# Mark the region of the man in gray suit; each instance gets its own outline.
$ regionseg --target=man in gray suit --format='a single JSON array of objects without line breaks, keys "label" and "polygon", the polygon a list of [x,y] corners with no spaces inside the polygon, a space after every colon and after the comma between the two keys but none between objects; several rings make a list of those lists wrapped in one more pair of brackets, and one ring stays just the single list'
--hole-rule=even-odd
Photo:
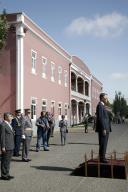
[{"label": "man in gray suit", "polygon": [[101,162],[106,163],[107,163],[107,161],[105,157],[107,146],[109,136],[110,128],[110,124],[108,114],[105,106],[108,102],[108,99],[107,94],[103,93],[101,93],[100,96],[100,101],[97,106],[96,111],[96,132],[98,132],[99,142],[99,157]]},{"label": "man in gray suit", "polygon": [[29,109],[25,109],[25,115],[22,119],[22,137],[23,141],[22,156],[22,161],[27,162],[31,161],[31,159],[28,159],[29,152],[30,148],[30,145],[32,137],[32,129],[31,114],[31,110]]},{"label": "man in gray suit", "polygon": [[11,124],[12,118],[13,118],[11,113],[7,112],[5,113],[4,114],[4,120],[0,126],[0,136],[1,152],[2,152],[1,159],[1,179],[4,180],[9,180],[14,178],[12,175],[11,177],[9,173],[10,167],[10,162],[13,154],[14,146],[14,134]]}]

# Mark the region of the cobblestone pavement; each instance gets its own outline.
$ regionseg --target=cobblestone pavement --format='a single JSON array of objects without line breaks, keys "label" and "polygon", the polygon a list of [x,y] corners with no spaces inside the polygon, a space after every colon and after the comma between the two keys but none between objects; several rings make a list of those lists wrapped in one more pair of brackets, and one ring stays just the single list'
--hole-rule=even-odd
[{"label": "cobblestone pavement", "polygon": [[[39,153],[35,152],[36,139],[33,139],[30,154],[31,162],[21,162],[21,157],[13,158],[10,171],[11,175],[15,176],[15,179],[8,181],[4,181],[0,180],[0,192],[62,192],[122,192],[128,192],[128,180],[115,179],[97,178],[86,177],[72,176],[70,174],[74,168],[84,161],[84,157],[85,151],[89,159],[89,156],[91,149],[98,153],[98,142],[97,135],[90,127],[89,133],[85,134],[83,128],[71,128],[68,134],[68,142],[66,146],[60,146],[60,135],[56,132],[54,137],[51,140],[50,151],[43,151],[43,148]],[[122,153],[128,150],[128,124],[124,125],[113,125],[113,131],[110,135],[107,152],[109,153],[115,150]]]}]

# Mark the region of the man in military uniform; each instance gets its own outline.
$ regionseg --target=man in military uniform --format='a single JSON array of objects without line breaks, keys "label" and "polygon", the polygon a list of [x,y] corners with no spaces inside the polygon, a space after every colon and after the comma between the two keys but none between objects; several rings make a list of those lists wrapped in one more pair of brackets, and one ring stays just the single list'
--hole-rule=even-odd
[{"label": "man in military uniform", "polygon": [[15,143],[14,154],[13,155],[17,157],[21,155],[19,153],[20,149],[21,143],[22,138],[21,140],[22,133],[22,129],[21,128],[22,121],[21,110],[19,109],[17,110],[15,110],[15,116],[13,120],[12,121],[12,125],[15,135],[15,141],[14,139]]},{"label": "man in military uniform", "polygon": [[28,159],[29,152],[30,148],[30,145],[32,137],[32,129],[31,114],[31,110],[29,109],[25,109],[25,116],[23,117],[22,124],[22,136],[23,142],[22,157],[22,161],[27,162],[32,160],[30,159]]}]

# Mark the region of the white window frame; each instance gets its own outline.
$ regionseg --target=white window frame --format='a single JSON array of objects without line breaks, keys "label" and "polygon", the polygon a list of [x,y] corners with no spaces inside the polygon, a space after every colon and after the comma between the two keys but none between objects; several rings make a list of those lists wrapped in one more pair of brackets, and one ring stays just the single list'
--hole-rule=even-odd
[{"label": "white window frame", "polygon": [[61,84],[62,72],[62,66],[58,66],[58,83]]},{"label": "white window frame", "polygon": [[[42,99],[42,111],[46,111],[45,112],[47,111],[47,99]],[[46,110],[43,110],[43,106],[44,108],[45,106]],[[46,104],[43,104],[44,101]]]},{"label": "white window frame", "polygon": [[55,64],[52,60],[51,62],[51,81],[54,82],[55,82]]},{"label": "white window frame", "polygon": [[68,74],[67,70],[64,70],[64,86],[67,87],[68,85]]},{"label": "white window frame", "polygon": [[[54,116],[55,113],[55,101],[53,100],[51,100],[51,113],[53,113]],[[52,110],[54,107],[54,111],[52,111]]]},{"label": "white window frame", "polygon": [[[46,79],[46,69],[47,61],[47,57],[46,59],[43,55],[42,58],[42,62],[41,60],[42,64],[42,78]],[[45,63],[44,61],[45,59]]]},{"label": "white window frame", "polygon": [[[59,117],[59,121],[61,119],[61,115],[62,115],[62,102],[58,102],[58,117]],[[59,110],[60,110],[60,113],[59,113]],[[61,109],[61,110],[60,110]]]},{"label": "white window frame", "polygon": [[[31,60],[32,64],[31,62],[32,67],[31,70],[32,74],[36,74],[36,64],[37,56],[37,52],[32,49],[31,50]],[[35,57],[33,57],[33,52],[35,55]]]},{"label": "white window frame", "polygon": [[[36,110],[37,102],[37,98],[33,97],[31,97],[31,115],[32,115],[31,118],[35,120],[36,118]],[[34,104],[32,101],[35,101]],[[33,106],[33,107],[32,108],[32,106]]]},{"label": "white window frame", "polygon": [[[68,112],[68,103],[65,103],[64,106],[64,113],[67,120]],[[67,112],[66,113],[66,111],[67,111]]]}]

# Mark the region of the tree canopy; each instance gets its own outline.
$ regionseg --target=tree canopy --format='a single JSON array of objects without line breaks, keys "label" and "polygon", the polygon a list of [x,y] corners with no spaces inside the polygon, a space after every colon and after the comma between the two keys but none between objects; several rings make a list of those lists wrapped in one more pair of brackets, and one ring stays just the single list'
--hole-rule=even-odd
[{"label": "tree canopy", "polygon": [[4,10],[2,15],[0,15],[0,50],[3,48],[6,42],[8,31],[8,25],[6,15],[6,11]]},{"label": "tree canopy", "polygon": [[113,111],[115,115],[119,114],[121,117],[126,116],[128,115],[128,106],[126,100],[125,101],[124,97],[121,92],[115,92],[115,98],[113,102],[113,106],[112,104],[113,108]]}]

